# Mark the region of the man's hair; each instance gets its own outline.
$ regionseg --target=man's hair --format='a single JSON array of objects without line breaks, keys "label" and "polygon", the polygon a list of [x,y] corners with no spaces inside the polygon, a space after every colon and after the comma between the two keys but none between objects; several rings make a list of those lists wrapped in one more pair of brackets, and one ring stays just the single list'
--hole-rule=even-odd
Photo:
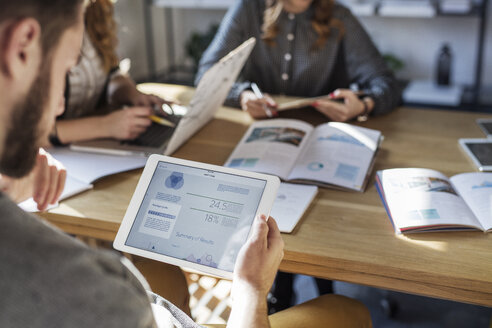
[{"label": "man's hair", "polygon": [[8,20],[17,20],[30,17],[36,19],[39,23],[41,27],[41,40],[42,52],[44,57],[48,56],[55,47],[64,32],[69,28],[76,24],[78,13],[84,0],[0,0],[0,24]]},{"label": "man's hair", "polygon": [[50,88],[53,54],[57,47],[64,32],[76,24],[83,0],[0,0],[0,24],[7,22],[15,22],[27,18],[31,18],[37,20],[41,28],[41,37],[42,64],[39,69],[36,80],[33,82],[27,95],[17,101],[13,108],[5,139],[5,146],[0,158],[0,173],[16,178],[22,177],[29,173],[35,165],[37,152],[39,147],[40,131],[39,124],[43,117],[48,98]]}]

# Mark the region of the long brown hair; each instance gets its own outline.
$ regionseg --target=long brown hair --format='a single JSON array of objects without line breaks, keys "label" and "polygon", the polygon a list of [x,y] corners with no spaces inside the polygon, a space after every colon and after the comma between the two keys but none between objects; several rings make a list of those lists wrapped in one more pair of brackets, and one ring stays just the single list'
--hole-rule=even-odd
[{"label": "long brown hair", "polygon": [[119,64],[119,60],[115,50],[118,42],[116,32],[116,23],[113,17],[114,11],[114,7],[111,0],[92,0],[89,6],[87,7],[85,15],[86,31],[90,39],[102,60],[105,71],[108,72]]},{"label": "long brown hair", "polygon": [[[338,29],[338,41],[343,37],[344,31],[343,23],[338,19],[332,17],[334,6],[334,0],[313,0],[314,14],[311,24],[313,28],[318,34],[318,38],[313,45],[311,49],[315,50],[321,48],[328,38],[331,32],[332,28]],[[283,8],[283,0],[266,0],[266,8],[264,12],[262,30],[263,33],[262,38],[265,42],[271,46],[275,44],[274,38],[279,34],[279,28],[277,24],[277,20],[281,13]]]}]

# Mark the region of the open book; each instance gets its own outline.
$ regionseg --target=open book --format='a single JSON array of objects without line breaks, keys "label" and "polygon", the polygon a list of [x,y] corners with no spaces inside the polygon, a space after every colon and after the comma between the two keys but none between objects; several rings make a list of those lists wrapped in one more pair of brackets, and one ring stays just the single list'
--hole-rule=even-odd
[{"label": "open book", "polygon": [[[63,164],[67,171],[67,176],[64,189],[59,200],[65,199],[82,192],[93,188],[92,183],[101,178],[110,175],[143,167],[145,166],[147,158],[140,156],[128,156],[108,155],[95,153],[81,152],[71,150],[66,146],[61,148],[51,148],[47,150],[52,156]],[[37,211],[37,205],[31,198],[19,204],[20,207],[26,211],[31,212]]]},{"label": "open book", "polygon": [[379,131],[360,127],[344,123],[331,122],[315,127],[300,120],[288,119],[275,119],[255,122],[250,127],[226,162],[225,166],[277,175],[284,180],[292,182],[314,184],[324,187],[334,187],[352,190],[363,191],[367,182],[367,178],[373,164],[382,136]]},{"label": "open book", "polygon": [[377,188],[396,233],[402,233],[476,229],[488,232],[492,230],[492,173],[462,173],[449,178],[437,171],[428,169],[404,168],[384,170],[377,172],[376,182]]}]

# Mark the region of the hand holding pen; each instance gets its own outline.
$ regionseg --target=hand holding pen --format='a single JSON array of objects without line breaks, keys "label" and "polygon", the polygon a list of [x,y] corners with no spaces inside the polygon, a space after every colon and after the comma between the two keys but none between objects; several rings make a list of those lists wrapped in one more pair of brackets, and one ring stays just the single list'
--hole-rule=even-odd
[{"label": "hand holding pen", "polygon": [[141,92],[135,88],[129,92],[128,99],[128,106],[124,106],[124,108],[133,107],[149,107],[154,111],[150,116],[149,114],[149,119],[153,122],[164,126],[175,127],[175,124],[166,118],[168,114],[164,107],[168,108],[172,111],[172,106],[175,102],[168,100],[166,100],[158,96],[150,94],[146,94]]},{"label": "hand holding pen", "polygon": [[102,123],[103,129],[107,133],[107,137],[114,138],[120,140],[131,140],[136,138],[146,130],[152,123],[151,119],[149,117],[155,113],[151,108],[144,106],[125,107],[119,110],[113,111],[103,117]]},{"label": "hand holding pen", "polygon": [[241,108],[246,111],[254,118],[261,118],[272,117],[279,116],[276,110],[277,104],[273,99],[267,95],[262,93],[256,84],[252,82],[251,86],[253,91],[244,91],[241,95]]},{"label": "hand holding pen", "polygon": [[154,114],[149,116],[150,120],[153,122],[163,126],[173,127],[177,126],[172,122],[168,119],[169,115],[173,115],[174,113],[172,106],[172,103],[165,103],[160,106],[156,105],[153,106]]},{"label": "hand holding pen", "polygon": [[101,121],[102,129],[107,132],[107,137],[122,140],[132,140],[136,138],[147,130],[153,122],[162,125],[171,127],[175,127],[174,123],[156,114],[156,109],[149,106],[123,106],[122,109],[113,111],[103,117]]}]

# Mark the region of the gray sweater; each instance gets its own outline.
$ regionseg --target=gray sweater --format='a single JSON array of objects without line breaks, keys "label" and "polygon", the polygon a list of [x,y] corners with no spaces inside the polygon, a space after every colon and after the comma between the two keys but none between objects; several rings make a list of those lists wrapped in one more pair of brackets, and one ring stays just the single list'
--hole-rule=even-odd
[{"label": "gray sweater", "polygon": [[250,87],[250,82],[256,82],[263,91],[273,94],[282,94],[291,96],[310,97],[326,95],[338,88],[347,88],[353,83],[359,84],[359,88],[371,94],[375,101],[375,107],[372,113],[376,115],[389,112],[399,104],[400,93],[394,77],[370,38],[356,18],[343,6],[335,4],[333,16],[342,22],[345,30],[342,39],[338,41],[339,31],[333,28],[329,38],[320,50],[310,50],[318,37],[311,25],[311,19],[314,12],[312,7],[300,14],[295,15],[282,12],[277,23],[280,29],[275,41],[276,45],[270,46],[261,40],[261,28],[265,6],[265,0],[238,0],[227,12],[213,41],[202,57],[197,75],[196,84],[210,66],[250,37],[255,37],[257,42],[241,74],[242,81],[235,84],[231,90],[226,101],[226,105],[239,107],[239,99],[241,92]]},{"label": "gray sweater", "polygon": [[[35,217],[22,211],[4,195],[0,194],[0,327],[133,327],[152,327],[156,325],[147,293],[148,286],[143,278],[128,260],[108,251],[92,250],[73,238],[66,235]],[[182,326],[176,320],[182,313],[166,301],[155,296],[152,298],[171,313],[170,319],[178,326]],[[194,325],[187,317],[183,326]]]}]

